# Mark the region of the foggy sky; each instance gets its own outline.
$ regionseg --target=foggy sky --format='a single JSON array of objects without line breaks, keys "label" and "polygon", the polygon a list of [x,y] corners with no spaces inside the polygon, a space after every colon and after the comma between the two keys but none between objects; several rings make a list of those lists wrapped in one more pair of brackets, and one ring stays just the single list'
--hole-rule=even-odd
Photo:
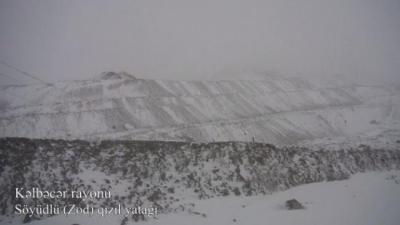
[{"label": "foggy sky", "polygon": [[[178,79],[191,79],[246,78],[251,73],[265,73],[295,75],[306,77],[327,77],[337,74],[349,76],[358,81],[400,81],[400,0],[394,0],[245,0],[138,0],[116,1],[103,0],[89,1],[64,1],[50,0],[46,1],[0,0],[0,59],[46,81],[87,79],[105,71],[125,71],[143,78]],[[0,64],[0,84],[35,82]]]}]

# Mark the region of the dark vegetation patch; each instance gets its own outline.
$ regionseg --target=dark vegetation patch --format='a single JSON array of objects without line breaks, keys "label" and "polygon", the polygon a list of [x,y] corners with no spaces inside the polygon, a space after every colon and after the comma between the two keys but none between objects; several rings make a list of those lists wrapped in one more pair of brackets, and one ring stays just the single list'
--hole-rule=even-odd
[{"label": "dark vegetation patch", "polygon": [[[30,199],[34,202],[25,202],[21,199],[15,199],[15,187],[30,189],[35,186],[43,190],[112,190],[120,184],[124,191],[112,193],[113,199],[96,199],[90,202],[84,202],[74,199],[57,199],[51,203],[60,205],[73,204],[83,205],[90,204],[96,207],[113,207],[119,203],[124,207],[157,207],[161,213],[191,209],[190,198],[206,199],[218,196],[246,196],[269,193],[308,183],[346,179],[352,174],[359,172],[396,169],[400,169],[400,151],[373,149],[368,146],[363,146],[353,149],[334,151],[314,151],[299,147],[279,148],[269,144],[236,142],[196,143],[152,141],[104,141],[100,142],[28,139],[22,138],[1,138],[0,146],[0,214],[11,215],[15,204],[38,204],[47,203],[42,199]],[[99,178],[82,175],[87,171],[105,175]],[[132,218],[139,221],[143,218]]]}]

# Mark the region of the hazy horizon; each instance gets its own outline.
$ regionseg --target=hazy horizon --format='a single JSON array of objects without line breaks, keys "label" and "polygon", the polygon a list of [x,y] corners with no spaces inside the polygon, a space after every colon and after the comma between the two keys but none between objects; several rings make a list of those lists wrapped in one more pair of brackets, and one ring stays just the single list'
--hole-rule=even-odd
[{"label": "hazy horizon", "polygon": [[[363,82],[400,82],[400,14],[400,2],[396,0],[373,1],[369,0],[340,0],[336,1],[320,0],[288,1],[268,0],[269,1],[209,0],[198,1],[184,0],[156,1],[37,1],[4,0],[0,2],[0,60],[21,70],[26,71],[45,81],[88,79],[104,71],[124,71],[142,78],[199,80],[223,78],[242,79],[251,78],[249,74],[260,74],[264,73],[312,78],[328,78],[334,75],[339,75]],[[36,82],[0,63],[0,84],[19,84]]]}]

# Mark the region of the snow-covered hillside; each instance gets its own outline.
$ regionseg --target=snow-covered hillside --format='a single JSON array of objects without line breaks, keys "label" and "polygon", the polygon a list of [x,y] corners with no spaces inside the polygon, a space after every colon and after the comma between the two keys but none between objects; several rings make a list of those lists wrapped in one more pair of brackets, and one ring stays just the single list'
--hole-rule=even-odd
[{"label": "snow-covered hillside", "polygon": [[317,85],[298,78],[267,77],[263,80],[189,81],[150,80],[138,79],[128,74],[108,72],[91,80],[22,86],[9,86],[0,88],[0,137],[54,138],[73,139],[97,139],[178,140],[205,142],[212,141],[250,141],[267,142],[277,144],[292,144],[300,141],[324,138],[356,136],[372,130],[378,134],[388,130],[400,130],[400,89],[395,86],[366,86],[350,84]]}]

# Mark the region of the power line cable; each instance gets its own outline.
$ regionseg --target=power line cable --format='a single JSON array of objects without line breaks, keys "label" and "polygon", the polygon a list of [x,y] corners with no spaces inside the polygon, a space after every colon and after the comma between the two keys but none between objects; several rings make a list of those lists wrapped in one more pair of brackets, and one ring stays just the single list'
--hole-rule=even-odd
[{"label": "power line cable", "polygon": [[[8,92],[6,90],[5,94],[7,95],[7,94],[12,96],[15,97],[20,98],[26,101],[28,101],[28,99],[26,97],[18,95],[14,93]],[[16,81],[20,82],[19,80],[13,77],[6,74],[0,72],[0,76],[2,76],[10,78]]]},{"label": "power line cable", "polygon": [[2,60],[0,60],[0,63],[7,67],[12,69],[26,76],[31,78],[32,79],[39,81],[43,83],[48,83],[43,80],[33,75],[32,74],[17,68],[14,66],[13,66]]},{"label": "power line cable", "polygon": [[6,77],[18,82],[22,82],[21,81],[11,76],[0,72],[0,76]]}]

